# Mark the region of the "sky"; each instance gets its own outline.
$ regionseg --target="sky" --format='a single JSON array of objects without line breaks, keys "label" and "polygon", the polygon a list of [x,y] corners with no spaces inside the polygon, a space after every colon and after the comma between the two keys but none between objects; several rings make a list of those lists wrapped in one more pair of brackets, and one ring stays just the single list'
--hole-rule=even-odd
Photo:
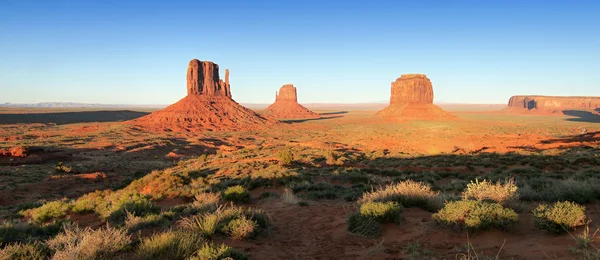
[{"label": "sky", "polygon": [[432,80],[436,101],[460,103],[507,103],[510,96],[521,94],[600,96],[600,1],[505,0],[383,1],[376,0],[362,1],[280,1],[181,0],[159,1],[105,0],[101,1],[61,0],[1,0],[0,8],[0,103],[70,102],[116,104],[170,104],[186,96],[186,74],[188,61],[195,58],[219,63],[222,78],[229,67],[232,96],[239,103],[273,103],[277,89],[289,82],[297,86],[299,103],[357,103],[389,100],[391,82],[402,74],[423,72]]}]

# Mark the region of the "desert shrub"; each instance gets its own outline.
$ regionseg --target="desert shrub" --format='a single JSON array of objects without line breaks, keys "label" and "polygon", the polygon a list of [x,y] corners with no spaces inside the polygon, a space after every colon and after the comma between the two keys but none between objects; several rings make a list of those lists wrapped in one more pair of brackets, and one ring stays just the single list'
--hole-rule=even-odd
[{"label": "desert shrub", "polygon": [[532,211],[535,219],[535,223],[538,228],[550,231],[556,233],[562,233],[574,228],[585,224],[586,222],[585,207],[572,202],[565,201],[567,202],[557,202],[551,205],[542,204]]},{"label": "desert shrub", "polygon": [[71,208],[71,204],[65,201],[52,201],[45,204],[38,208],[31,209],[26,212],[26,214],[30,215],[35,223],[42,223],[54,219],[60,219],[65,217],[68,213]]},{"label": "desert shrub", "polygon": [[258,228],[258,224],[254,221],[244,216],[245,217],[238,218],[231,221],[226,225],[224,227],[224,231],[232,238],[238,240],[253,238],[256,234]]},{"label": "desert shrub", "polygon": [[204,240],[200,234],[194,232],[172,231],[173,230],[162,233],[156,234],[148,238],[142,239],[136,250],[136,253],[139,258],[144,260],[165,259],[182,260],[187,259],[198,251],[202,247]]},{"label": "desert shrub", "polygon": [[429,185],[411,180],[400,182],[389,185],[381,189],[364,193],[362,197],[359,201],[359,204],[363,204],[367,202],[382,202],[395,201],[406,207],[420,207],[429,210],[435,210],[436,200],[440,192],[433,191]]},{"label": "desert shrub", "polygon": [[363,216],[373,218],[381,222],[394,222],[398,223],[402,220],[401,214],[402,210],[402,206],[396,202],[391,201],[387,202],[366,202],[360,206],[360,214]]},{"label": "desert shrub", "polygon": [[382,234],[383,230],[382,224],[374,218],[372,217],[365,216],[359,213],[355,213],[348,216],[347,221],[348,227],[348,231],[351,233],[363,236],[372,237],[378,236]]},{"label": "desert shrub", "polygon": [[209,238],[213,236],[217,231],[223,219],[222,209],[218,209],[217,211],[213,212],[208,212],[198,215],[191,216],[186,218],[182,219],[182,224],[184,228],[200,233],[204,238]]},{"label": "desert shrub", "polygon": [[291,189],[287,188],[285,188],[283,193],[281,197],[284,202],[288,204],[297,204],[299,201]]},{"label": "desert shrub", "polygon": [[504,184],[499,181],[495,183],[490,182],[485,180],[481,181],[477,180],[468,184],[466,190],[462,194],[462,198],[466,200],[474,200],[483,201],[494,202],[498,203],[502,205],[511,207],[515,205],[519,202],[519,195],[517,191],[518,189],[513,179],[509,179]]},{"label": "desert shrub", "polygon": [[44,224],[33,224],[20,222],[0,221],[0,245],[5,244],[16,242],[26,242],[38,240],[43,240],[54,236],[60,232],[62,228],[62,222],[56,222]]},{"label": "desert shrub", "polygon": [[167,217],[163,214],[155,214],[143,216],[136,216],[128,212],[127,211],[127,216],[125,220],[125,227],[129,232],[133,232],[139,230],[150,227],[168,227],[171,223]]},{"label": "desert shrub", "polygon": [[437,213],[433,214],[433,219],[440,224],[451,227],[464,227],[471,230],[478,230],[493,227],[504,229],[508,229],[518,220],[518,216],[516,212],[497,203],[469,200],[449,202]]},{"label": "desert shrub", "polygon": [[192,204],[192,206],[200,211],[209,211],[216,210],[217,206],[221,199],[221,198],[220,194],[216,193],[200,193],[195,195],[195,199]]},{"label": "desert shrub", "polygon": [[20,243],[8,245],[0,250],[0,260],[19,260],[23,259],[32,260],[43,260],[48,258],[50,251],[44,244],[37,242],[32,242],[34,243],[22,244]]},{"label": "desert shrub", "polygon": [[248,259],[244,253],[234,249],[226,245],[222,244],[218,246],[210,242],[203,244],[201,248],[197,251],[195,255],[190,258],[190,260],[216,260],[227,259],[240,260],[244,260]]},{"label": "desert shrub", "polygon": [[58,162],[55,167],[55,172],[58,173],[70,173],[72,170],[72,168],[67,166],[62,163],[64,162]]},{"label": "desert shrub", "polygon": [[49,247],[56,252],[53,258],[58,260],[67,259],[88,259],[113,258],[118,253],[126,249],[131,244],[131,238],[124,230],[113,228],[109,226],[95,230],[90,228],[82,229],[76,226],[70,226],[65,228],[63,233],[61,233],[52,239],[48,241]]},{"label": "desert shrub", "polygon": [[249,202],[250,198],[250,194],[249,193],[244,187],[240,185],[235,185],[237,186],[232,186],[227,188],[223,193],[223,198],[230,201],[238,202],[242,202],[246,203]]},{"label": "desert shrub", "polygon": [[521,199],[536,201],[558,202],[559,201],[570,201],[582,204],[592,202],[600,196],[600,181],[594,179],[582,180],[571,179],[557,180],[541,177],[543,178],[534,178],[526,180],[521,188]]},{"label": "desert shrub", "polygon": [[292,152],[290,148],[286,148],[277,152],[277,157],[282,164],[284,165],[288,165],[292,163],[294,161],[294,157]]}]

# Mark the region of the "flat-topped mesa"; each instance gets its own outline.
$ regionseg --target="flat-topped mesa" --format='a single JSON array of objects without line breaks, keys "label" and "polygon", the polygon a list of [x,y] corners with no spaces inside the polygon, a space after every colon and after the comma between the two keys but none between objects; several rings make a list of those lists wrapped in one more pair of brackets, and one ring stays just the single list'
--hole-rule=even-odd
[{"label": "flat-topped mesa", "polygon": [[530,96],[522,95],[513,96],[509,99],[508,108],[513,110],[530,111],[560,112],[564,110],[571,110],[575,109],[588,110],[592,110],[600,108],[600,97],[570,96],[546,96],[532,95]]},{"label": "flat-topped mesa", "polygon": [[376,115],[393,120],[416,119],[440,119],[445,120],[457,118],[433,104],[433,89],[432,84],[425,74],[404,74],[391,83],[391,90],[390,105],[376,113]]},{"label": "flat-topped mesa", "polygon": [[404,74],[399,78],[397,78],[395,82],[392,82],[390,104],[433,104],[433,89],[432,84],[425,74]]},{"label": "flat-topped mesa", "polygon": [[279,92],[276,92],[276,102],[281,101],[293,102],[297,102],[297,89],[292,85],[294,84],[285,84],[280,88]]},{"label": "flat-topped mesa", "polygon": [[225,81],[222,81],[219,76],[219,66],[213,62],[207,61],[199,61],[198,59],[194,59],[189,62],[187,73],[187,89],[188,95],[224,96],[231,98],[231,95],[229,81],[229,71],[226,69],[225,77]]}]

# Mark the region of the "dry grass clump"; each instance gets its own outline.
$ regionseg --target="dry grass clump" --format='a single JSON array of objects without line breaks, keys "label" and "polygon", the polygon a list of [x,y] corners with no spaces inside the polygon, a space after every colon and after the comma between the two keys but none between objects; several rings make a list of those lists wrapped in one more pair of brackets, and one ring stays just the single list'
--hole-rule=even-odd
[{"label": "dry grass clump", "polygon": [[228,206],[220,206],[214,211],[183,218],[181,223],[184,228],[199,233],[205,238],[211,238],[217,233],[228,235],[234,239],[249,239],[254,237],[258,234],[266,229],[268,225],[268,221],[265,214],[261,210],[245,209],[240,207]]},{"label": "dry grass clump", "polygon": [[565,202],[557,202],[551,205],[542,204],[533,210],[536,226],[541,229],[547,230],[556,233],[563,233],[576,227],[585,225],[587,220],[585,212],[585,207],[581,205],[567,201]]},{"label": "dry grass clump", "polygon": [[374,191],[364,193],[362,197],[357,203],[362,204],[369,202],[382,202],[395,201],[406,207],[418,207],[432,211],[436,209],[438,201],[439,192],[432,190],[431,186],[427,184],[410,180],[395,183]]},{"label": "dry grass clump", "polygon": [[21,259],[34,260],[43,260],[48,258],[50,251],[44,244],[37,242],[25,244],[18,243],[14,244],[10,244],[1,249],[0,250],[0,259],[3,260]]},{"label": "dry grass clump", "polygon": [[82,229],[76,226],[66,226],[64,231],[52,239],[48,241],[48,246],[56,252],[52,259],[59,260],[92,259],[113,258],[118,253],[126,249],[130,244],[132,240],[126,231],[108,226],[95,230],[90,228]]},{"label": "dry grass clump", "polygon": [[290,188],[285,188],[281,198],[286,204],[297,204],[299,203],[299,199],[297,197]]},{"label": "dry grass clump", "polygon": [[171,230],[166,232],[155,234],[148,238],[142,239],[136,250],[136,253],[139,258],[145,260],[163,259],[182,260],[187,259],[201,249],[205,241],[199,233],[192,232],[175,231]]},{"label": "dry grass clump", "polygon": [[432,215],[433,219],[440,224],[450,227],[465,228],[472,230],[479,230],[494,227],[502,229],[508,229],[518,221],[518,214],[513,210],[509,208],[504,208],[501,204],[471,200],[463,200],[461,201],[448,202],[439,212]]},{"label": "dry grass clump", "polygon": [[519,199],[518,188],[513,179],[510,179],[503,183],[499,181],[495,183],[485,180],[481,181],[477,180],[468,184],[466,190],[462,194],[462,200],[472,200],[492,202],[498,203],[504,206],[513,207],[519,203]]}]

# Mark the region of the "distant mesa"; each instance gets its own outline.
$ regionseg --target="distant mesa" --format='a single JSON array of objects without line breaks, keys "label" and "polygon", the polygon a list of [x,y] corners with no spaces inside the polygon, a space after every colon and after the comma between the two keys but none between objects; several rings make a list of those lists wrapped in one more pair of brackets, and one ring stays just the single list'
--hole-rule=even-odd
[{"label": "distant mesa", "polygon": [[275,102],[266,108],[265,114],[266,114],[275,118],[288,119],[301,119],[316,118],[320,118],[320,115],[316,113],[311,111],[297,102],[297,89],[291,84],[285,84],[280,88],[279,92],[276,92]]},{"label": "distant mesa", "polygon": [[240,105],[232,99],[229,80],[229,70],[225,74],[225,82],[219,78],[219,66],[213,62],[194,59],[189,62],[187,73],[187,96],[162,110],[154,112],[146,116],[130,121],[131,123],[143,127],[167,131],[236,131],[257,129],[278,124],[276,119],[260,116],[253,111]]},{"label": "distant mesa", "polygon": [[563,96],[545,96],[533,95],[529,96],[525,95],[519,95],[510,97],[506,111],[515,112],[533,113],[552,114],[561,114],[567,110],[583,110],[593,112],[600,107],[600,97]]},{"label": "distant mesa", "polygon": [[384,109],[376,113],[377,116],[393,119],[455,119],[456,117],[433,104],[433,88],[430,80],[425,74],[404,74],[395,81],[391,83],[391,92],[390,105]]}]

